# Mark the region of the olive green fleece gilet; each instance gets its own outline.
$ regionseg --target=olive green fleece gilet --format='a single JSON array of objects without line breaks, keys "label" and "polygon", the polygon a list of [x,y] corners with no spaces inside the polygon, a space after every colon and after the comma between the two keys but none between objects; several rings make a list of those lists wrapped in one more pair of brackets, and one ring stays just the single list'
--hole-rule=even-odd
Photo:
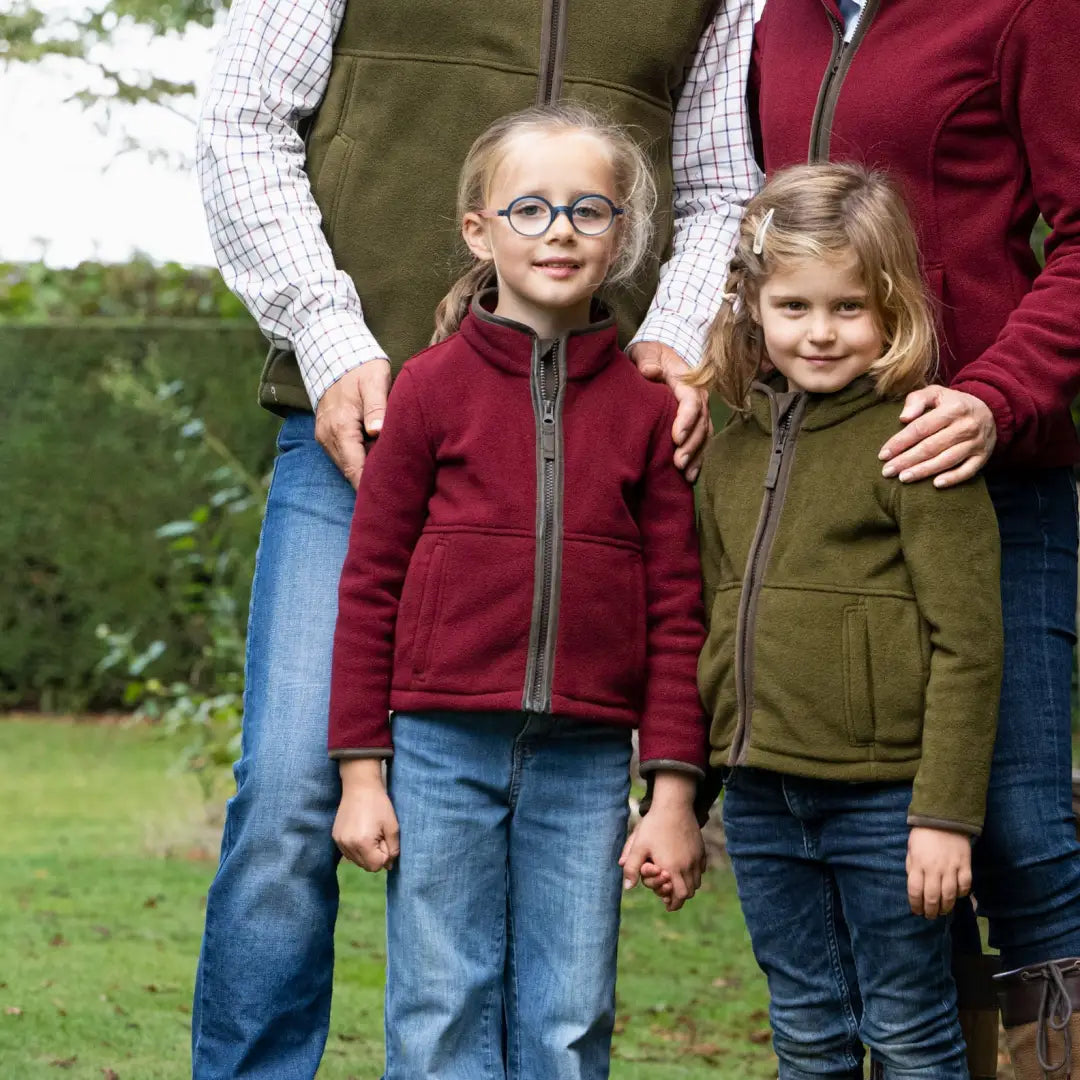
[{"label": "olive green fleece gilet", "polygon": [[915,781],[909,823],[979,834],[997,717],[1002,658],[998,533],[994,511],[982,479],[939,491],[929,481],[906,485],[882,477],[877,451],[899,428],[900,403],[878,400],[867,377],[832,395],[781,394],[782,380],[753,389],[749,416],[735,418],[708,445],[702,472],[700,531],[709,633],[699,664],[699,686],[711,723],[712,766],[746,765],[788,774],[840,781]]},{"label": "olive green fleece gilet", "polygon": [[[651,155],[658,182],[660,215],[654,252],[634,285],[608,297],[626,339],[643,316],[655,288],[659,263],[670,242],[673,186],[670,159],[673,109],[686,71],[717,0],[498,0],[358,0],[348,4],[334,50],[328,88],[307,137],[307,169],[337,266],[353,277],[368,325],[389,356],[395,373],[406,359],[429,343],[436,305],[466,265],[454,203],[460,166],[472,141],[499,116],[560,96],[597,107],[616,121],[633,126]],[[259,400],[274,411],[310,407],[293,354],[273,350],[263,373]]]}]

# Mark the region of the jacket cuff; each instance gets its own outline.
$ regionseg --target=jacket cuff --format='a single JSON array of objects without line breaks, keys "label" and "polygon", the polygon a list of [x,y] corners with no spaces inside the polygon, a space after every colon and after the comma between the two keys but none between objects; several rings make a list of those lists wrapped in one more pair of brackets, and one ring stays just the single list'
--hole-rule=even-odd
[{"label": "jacket cuff", "polygon": [[333,748],[329,750],[329,757],[333,760],[388,759],[393,757],[393,748]]},{"label": "jacket cuff", "polygon": [[978,398],[989,407],[993,415],[997,432],[997,444],[994,451],[1006,448],[1012,442],[1015,432],[1015,420],[1012,408],[1007,398],[997,387],[982,381],[960,379],[951,384],[951,388]]},{"label": "jacket cuff", "polygon": [[911,827],[917,827],[928,828],[967,835],[973,839],[978,838],[982,832],[981,825],[977,826],[970,823],[930,817],[909,813],[907,817],[907,824]]},{"label": "jacket cuff", "polygon": [[660,771],[669,771],[686,773],[694,776],[701,781],[705,776],[705,770],[691,763],[678,760],[660,758],[639,763],[639,773],[643,776]]}]

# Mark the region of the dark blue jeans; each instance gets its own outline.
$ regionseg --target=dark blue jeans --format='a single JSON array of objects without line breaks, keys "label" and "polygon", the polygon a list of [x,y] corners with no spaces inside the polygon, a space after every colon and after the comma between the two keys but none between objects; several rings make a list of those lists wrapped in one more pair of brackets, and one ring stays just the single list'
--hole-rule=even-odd
[{"label": "dark blue jeans", "polygon": [[755,956],[768,979],[774,1048],[779,1060],[779,1080],[809,1080],[826,1076],[861,1080],[865,1043],[889,1080],[918,1076],[922,1080],[967,1080],[968,1075],[951,971],[949,918],[928,920],[910,913],[906,885],[907,815],[911,784],[856,784],[804,779],[756,769],[736,768],[727,779],[723,809],[728,848]]},{"label": "dark blue jeans", "polygon": [[974,889],[980,913],[989,917],[991,944],[1000,949],[1005,969],[1080,954],[1080,854],[1071,807],[1071,720],[1070,695],[1077,594],[1077,501],[1071,469],[1043,470],[988,470],[985,477],[997,512],[1002,542],[1002,588],[1005,637],[1005,661],[998,729],[993,760],[984,833],[974,852]]}]

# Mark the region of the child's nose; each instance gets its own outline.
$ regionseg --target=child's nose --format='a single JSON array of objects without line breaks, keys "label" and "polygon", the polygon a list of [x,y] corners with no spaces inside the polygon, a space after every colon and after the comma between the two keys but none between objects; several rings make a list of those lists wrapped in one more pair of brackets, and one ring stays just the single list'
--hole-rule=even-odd
[{"label": "child's nose", "polygon": [[824,342],[830,341],[835,338],[835,329],[831,318],[825,313],[821,313],[813,318],[810,328],[811,339],[815,341]]},{"label": "child's nose", "polygon": [[559,212],[549,227],[549,236],[559,239],[564,239],[571,238],[576,234],[568,213],[564,212]]}]

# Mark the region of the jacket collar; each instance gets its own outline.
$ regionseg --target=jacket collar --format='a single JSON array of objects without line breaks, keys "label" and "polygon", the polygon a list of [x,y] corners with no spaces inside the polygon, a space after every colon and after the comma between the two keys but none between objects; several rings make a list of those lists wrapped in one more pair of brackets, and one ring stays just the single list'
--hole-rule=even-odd
[{"label": "jacket collar", "polygon": [[[492,314],[497,294],[495,290],[488,290],[474,296],[469,312],[461,323],[461,333],[468,344],[488,362],[512,374],[528,377],[531,371],[535,352],[544,351],[551,341],[543,344],[534,331],[526,325]],[[565,352],[567,377],[572,380],[591,377],[601,370],[618,354],[617,331],[614,318],[599,304],[593,309],[597,318],[588,327],[559,335],[553,344],[560,344]]]},{"label": "jacket collar", "polygon": [[835,393],[823,394],[787,391],[785,378],[778,372],[774,372],[752,385],[750,399],[750,415],[765,432],[772,433],[775,416],[783,416],[792,405],[806,398],[801,430],[823,429],[835,425],[881,401],[875,390],[873,380],[868,376],[862,376]]}]

